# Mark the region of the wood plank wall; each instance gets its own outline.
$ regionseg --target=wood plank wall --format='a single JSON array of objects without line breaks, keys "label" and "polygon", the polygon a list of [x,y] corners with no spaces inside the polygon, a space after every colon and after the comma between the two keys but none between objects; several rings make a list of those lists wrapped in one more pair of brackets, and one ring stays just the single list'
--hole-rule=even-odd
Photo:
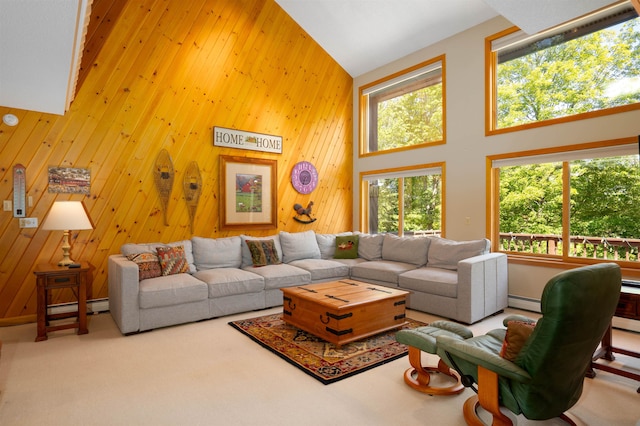
[{"label": "wood plank wall", "polygon": [[[197,160],[204,180],[202,197],[196,214],[194,236],[221,237],[242,233],[219,230],[219,155],[233,155],[277,160],[278,230],[247,231],[253,235],[269,235],[283,229],[290,232],[310,230],[323,233],[352,230],[352,78],[272,0],[95,0],[76,98],[64,117],[0,107],[0,115],[12,112],[21,120],[14,128],[0,123],[0,199],[12,200],[12,167],[19,162],[26,166],[27,190],[34,202],[27,210],[28,217],[37,217],[40,224],[55,200],[83,200],[95,229],[72,232],[72,258],[93,264],[92,299],[108,298],[107,258],[127,242],[168,242],[191,238],[189,216],[181,185],[183,174],[190,161]],[[62,233],[32,229],[21,229],[11,212],[0,212],[0,319],[34,318],[36,304],[33,265],[60,260]],[[213,125],[283,136],[283,154],[278,154],[214,147],[212,141]],[[47,166],[82,167],[91,169],[91,192],[89,196],[48,193]],[[175,167],[175,182],[168,206],[169,226],[165,226],[152,172],[155,157],[163,147],[169,151]],[[321,176],[318,188],[309,195],[298,194],[291,185],[290,172],[297,161],[311,161]],[[305,204],[314,200],[317,222],[305,225],[294,221],[293,203]],[[53,294],[53,303],[72,301],[72,295],[63,291]]]}]

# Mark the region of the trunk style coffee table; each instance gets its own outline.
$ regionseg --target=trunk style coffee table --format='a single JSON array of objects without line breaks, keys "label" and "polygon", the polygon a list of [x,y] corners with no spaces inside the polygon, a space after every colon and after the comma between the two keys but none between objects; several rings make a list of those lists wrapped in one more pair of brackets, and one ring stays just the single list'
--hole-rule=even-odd
[{"label": "trunk style coffee table", "polygon": [[283,293],[283,320],[288,323],[338,346],[376,334],[401,327],[406,323],[405,318],[406,298],[409,292],[352,280],[342,280],[338,281],[306,285],[281,289]]}]

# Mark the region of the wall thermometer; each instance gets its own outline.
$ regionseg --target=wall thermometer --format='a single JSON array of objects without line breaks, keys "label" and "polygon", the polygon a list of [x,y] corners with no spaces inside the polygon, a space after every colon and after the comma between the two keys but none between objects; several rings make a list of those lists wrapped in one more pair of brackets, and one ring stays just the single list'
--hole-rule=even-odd
[{"label": "wall thermometer", "polygon": [[24,166],[20,164],[16,164],[13,169],[13,216],[17,218],[24,217],[26,216],[26,170]]}]

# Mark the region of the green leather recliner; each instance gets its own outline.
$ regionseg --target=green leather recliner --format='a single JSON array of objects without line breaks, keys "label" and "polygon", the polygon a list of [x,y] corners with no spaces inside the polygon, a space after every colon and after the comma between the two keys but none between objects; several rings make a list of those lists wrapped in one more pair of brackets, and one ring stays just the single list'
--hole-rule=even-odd
[{"label": "green leather recliner", "polygon": [[[460,373],[466,386],[472,381],[478,384],[478,395],[467,400],[463,410],[466,422],[470,425],[482,424],[477,415],[478,404],[491,413],[494,425],[512,425],[510,418],[500,411],[500,406],[531,420],[545,420],[558,417],[573,423],[564,413],[574,405],[581,396],[585,374],[590,365],[593,355],[610,323],[619,299],[621,284],[621,273],[618,265],[610,263],[582,267],[560,273],[550,279],[544,289],[541,300],[542,316],[513,363],[499,355],[505,335],[506,329],[493,330],[484,335],[462,340],[444,336],[437,336],[438,355],[450,366]],[[522,320],[522,316],[512,316],[504,320],[505,327],[510,319]]]}]

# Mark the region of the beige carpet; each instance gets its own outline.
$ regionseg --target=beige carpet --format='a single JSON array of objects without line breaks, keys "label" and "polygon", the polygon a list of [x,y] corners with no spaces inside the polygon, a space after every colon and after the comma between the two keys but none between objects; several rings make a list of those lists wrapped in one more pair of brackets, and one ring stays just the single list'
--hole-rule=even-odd
[{"label": "beige carpet", "polygon": [[[229,321],[278,312],[275,308],[123,337],[108,314],[95,315],[89,318],[89,335],[78,336],[68,330],[51,333],[48,341],[35,343],[36,324],[0,328],[0,339],[3,343],[0,365],[0,425],[300,425],[413,425],[456,426],[464,424],[461,409],[464,400],[472,394],[469,389],[454,397],[433,397],[414,391],[404,384],[402,376],[409,363],[405,357],[327,387],[258,345],[228,325]],[[640,426],[640,395],[635,392],[640,383],[604,372],[599,372],[596,380],[586,379],[583,397],[570,412],[588,425],[619,425]],[[615,331],[614,344],[640,351],[640,334]],[[471,327],[477,335],[500,325],[501,317],[494,317]],[[617,362],[625,363],[640,373],[640,360],[619,356]],[[427,323],[437,318],[411,310],[409,316]],[[558,421],[538,422],[518,421],[522,425],[553,425]]]}]

